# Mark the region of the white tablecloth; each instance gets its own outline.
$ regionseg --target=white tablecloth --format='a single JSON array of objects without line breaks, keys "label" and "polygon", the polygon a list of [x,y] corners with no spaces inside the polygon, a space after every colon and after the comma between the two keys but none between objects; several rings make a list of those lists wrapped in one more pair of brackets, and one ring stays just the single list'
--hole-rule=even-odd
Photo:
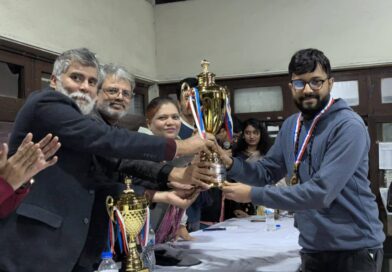
[{"label": "white tablecloth", "polygon": [[168,271],[228,271],[243,272],[248,271],[293,272],[298,271],[300,264],[298,238],[299,232],[293,227],[293,218],[283,218],[275,222],[281,225],[280,229],[273,231],[266,231],[266,222],[251,222],[252,217],[245,219],[231,219],[213,226],[216,227],[225,227],[228,229],[221,231],[211,231],[207,232],[199,231],[190,234],[197,239],[194,241],[180,241],[173,244],[177,248],[181,248],[187,253],[201,260],[201,264],[189,267],[162,267],[158,266],[156,270],[161,272]]}]

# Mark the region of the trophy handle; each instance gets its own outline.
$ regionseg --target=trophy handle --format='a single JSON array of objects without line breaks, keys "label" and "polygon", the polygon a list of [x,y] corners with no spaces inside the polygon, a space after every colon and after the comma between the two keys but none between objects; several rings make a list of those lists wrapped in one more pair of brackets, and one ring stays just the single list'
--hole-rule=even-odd
[{"label": "trophy handle", "polygon": [[181,86],[181,93],[187,91],[189,91],[191,89],[188,83],[187,82],[183,82]]},{"label": "trophy handle", "polygon": [[112,196],[107,196],[106,201],[106,206],[107,212],[111,220],[115,223],[114,216],[114,200]]},{"label": "trophy handle", "polygon": [[180,90],[181,95],[183,95],[187,93],[189,93],[189,95],[193,95],[193,88],[191,88],[187,82],[183,82],[181,86],[181,92]]}]

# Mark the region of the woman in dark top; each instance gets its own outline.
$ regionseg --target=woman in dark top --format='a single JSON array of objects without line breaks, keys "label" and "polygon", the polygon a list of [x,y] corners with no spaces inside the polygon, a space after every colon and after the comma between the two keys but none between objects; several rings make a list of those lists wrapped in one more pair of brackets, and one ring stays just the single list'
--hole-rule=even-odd
[{"label": "woman in dark top", "polygon": [[[271,140],[269,136],[266,128],[264,124],[260,121],[256,119],[252,118],[247,120],[243,123],[243,129],[240,137],[236,146],[233,151],[233,157],[238,157],[244,160],[249,161],[256,161],[262,158],[268,151],[271,146]],[[250,203],[245,203],[241,204],[230,200],[226,200],[225,205],[225,218],[240,217],[244,217],[255,214],[255,210],[254,206]]]},{"label": "woman in dark top", "polygon": [[240,157],[246,159],[258,160],[259,159],[266,154],[271,146],[271,140],[269,136],[266,128],[264,124],[258,120],[252,118],[245,121],[243,125],[243,129],[240,137],[238,141],[237,145],[233,151],[233,157]]}]

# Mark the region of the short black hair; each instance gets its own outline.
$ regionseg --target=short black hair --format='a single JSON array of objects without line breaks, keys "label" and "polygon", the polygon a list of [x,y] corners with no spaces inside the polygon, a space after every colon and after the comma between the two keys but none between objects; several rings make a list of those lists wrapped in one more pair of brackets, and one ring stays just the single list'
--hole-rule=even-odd
[{"label": "short black hair", "polygon": [[318,64],[320,65],[327,75],[329,79],[331,75],[331,68],[329,60],[322,51],[311,48],[303,49],[296,52],[292,57],[288,67],[289,73],[289,77],[291,78],[293,74],[300,75],[312,72],[316,69]]},{"label": "short black hair", "polygon": [[179,85],[177,87],[176,94],[179,101],[181,100],[181,87],[184,82],[188,84],[191,88],[196,87],[197,87],[198,83],[198,80],[196,78],[192,77],[188,77],[180,81]]}]

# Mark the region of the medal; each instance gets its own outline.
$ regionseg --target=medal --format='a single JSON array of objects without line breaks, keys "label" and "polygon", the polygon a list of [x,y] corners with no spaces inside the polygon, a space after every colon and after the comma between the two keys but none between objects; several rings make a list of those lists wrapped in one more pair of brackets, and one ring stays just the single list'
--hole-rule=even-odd
[{"label": "medal", "polygon": [[298,183],[298,179],[297,174],[293,174],[290,180],[290,185],[292,186],[297,184]]},{"label": "medal", "polygon": [[303,143],[301,147],[298,152],[300,134],[303,120],[301,112],[297,119],[296,125],[294,133],[294,145],[295,149],[294,153],[295,159],[292,176],[290,180],[290,185],[294,185],[298,184],[300,179],[299,172],[299,167],[302,161],[302,158],[305,152],[307,146],[310,140],[314,130],[322,114],[326,112],[334,103],[334,99],[331,97],[328,103],[320,113],[314,118],[312,123],[306,135]]},{"label": "medal", "polygon": [[292,177],[291,177],[290,181],[290,185],[292,186],[298,184],[299,180],[298,179],[298,169],[296,164],[294,164]]}]

